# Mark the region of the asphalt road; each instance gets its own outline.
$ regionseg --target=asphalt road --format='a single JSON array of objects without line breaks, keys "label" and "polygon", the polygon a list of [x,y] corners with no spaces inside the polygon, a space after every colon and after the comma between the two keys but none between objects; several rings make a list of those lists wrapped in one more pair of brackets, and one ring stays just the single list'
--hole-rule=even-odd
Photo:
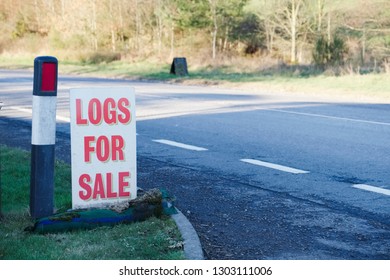
[{"label": "asphalt road", "polygon": [[[68,88],[127,85],[135,88],[137,108],[137,142],[138,186],[146,189],[156,187],[164,188],[177,197],[176,205],[187,217],[198,232],[207,259],[390,259],[390,105],[331,99],[312,95],[266,93],[258,89],[243,91],[204,86],[200,87],[70,76],[60,76],[57,109],[57,157],[70,162]],[[1,143],[28,148],[30,139],[31,113],[32,72],[0,70],[0,101],[5,103],[0,113]]]}]

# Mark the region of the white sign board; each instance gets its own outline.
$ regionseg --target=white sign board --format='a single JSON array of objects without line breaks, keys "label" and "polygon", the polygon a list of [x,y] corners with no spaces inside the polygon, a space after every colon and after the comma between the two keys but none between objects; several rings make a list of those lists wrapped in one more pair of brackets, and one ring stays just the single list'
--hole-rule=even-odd
[{"label": "white sign board", "polygon": [[132,88],[124,87],[116,87],[112,88],[82,88],[70,90],[71,138],[72,184],[72,209],[95,207],[104,204],[109,204],[136,198],[136,137],[135,104],[135,93]]}]

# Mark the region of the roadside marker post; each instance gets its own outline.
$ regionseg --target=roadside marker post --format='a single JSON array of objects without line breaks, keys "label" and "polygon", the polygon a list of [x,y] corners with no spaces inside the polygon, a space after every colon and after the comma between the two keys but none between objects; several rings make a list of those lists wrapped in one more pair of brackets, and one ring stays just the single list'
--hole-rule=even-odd
[{"label": "roadside marker post", "polygon": [[58,74],[58,62],[55,57],[45,56],[35,58],[34,63],[33,100],[31,151],[31,167],[30,190],[30,213],[33,218],[39,218],[53,214],[54,208],[54,169],[55,147],[56,121],[57,82]]},{"label": "roadside marker post", "polygon": [[[0,221],[3,217],[2,210],[2,188],[1,175],[2,169],[1,171],[2,167],[2,153],[0,149]],[[3,104],[4,103],[0,101],[0,111],[2,108]]]},{"label": "roadside marker post", "polygon": [[186,76],[190,75],[188,73],[187,61],[185,57],[175,57],[171,65],[170,74],[173,74],[179,76]]}]

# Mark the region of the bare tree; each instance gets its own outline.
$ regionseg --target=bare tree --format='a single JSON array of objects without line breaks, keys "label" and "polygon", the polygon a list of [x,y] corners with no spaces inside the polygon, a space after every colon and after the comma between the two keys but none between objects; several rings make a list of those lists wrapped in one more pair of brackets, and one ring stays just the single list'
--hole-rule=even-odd
[{"label": "bare tree", "polygon": [[210,6],[212,25],[213,23],[212,32],[212,55],[213,61],[216,57],[216,49],[217,37],[218,29],[217,14],[217,10],[218,0],[208,0]]},{"label": "bare tree", "polygon": [[[0,0],[0,30],[2,34],[0,41],[2,50],[11,51],[17,48],[22,49],[43,43],[53,49],[62,49],[69,53],[80,54],[97,50],[128,53],[135,57],[153,56],[164,57],[164,51],[173,56],[177,50],[196,52],[207,47],[214,60],[218,55],[218,51],[235,50],[242,48],[244,40],[239,27],[243,22],[254,14],[258,17],[257,21],[253,19],[252,24],[259,24],[256,44],[261,46],[265,45],[269,53],[277,57],[283,57],[292,63],[303,62],[302,53],[312,50],[318,38],[324,39],[330,45],[336,35],[350,45],[350,59],[360,57],[361,62],[371,63],[378,58],[378,64],[390,55],[388,39],[390,35],[390,0],[205,0],[80,0],[76,1],[66,0]],[[247,15],[240,12],[245,4]]]},{"label": "bare tree", "polygon": [[275,35],[277,30],[281,38],[285,37],[289,40],[290,48],[290,62],[294,64],[297,63],[297,41],[299,36],[300,36],[306,22],[303,10],[305,6],[305,0],[277,0],[273,1],[265,0],[251,0],[251,6],[261,21],[265,28],[267,37],[267,46],[269,50],[272,50]]}]

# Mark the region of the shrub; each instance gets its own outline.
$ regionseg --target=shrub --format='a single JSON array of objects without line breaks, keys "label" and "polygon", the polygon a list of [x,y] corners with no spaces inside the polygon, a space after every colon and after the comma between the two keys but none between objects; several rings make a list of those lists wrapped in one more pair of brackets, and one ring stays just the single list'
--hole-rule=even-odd
[{"label": "shrub", "polygon": [[313,59],[316,65],[323,66],[337,66],[342,65],[344,61],[344,57],[347,52],[347,48],[344,40],[338,37],[334,37],[332,41],[328,42],[324,37],[325,36],[320,36],[315,43],[315,47],[313,53]]}]

